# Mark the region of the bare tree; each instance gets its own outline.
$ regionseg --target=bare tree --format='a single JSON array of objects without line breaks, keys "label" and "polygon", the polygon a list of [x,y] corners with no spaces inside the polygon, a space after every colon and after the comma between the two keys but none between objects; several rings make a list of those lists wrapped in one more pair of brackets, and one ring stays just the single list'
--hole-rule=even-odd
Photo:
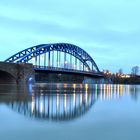
[{"label": "bare tree", "polygon": [[123,74],[123,71],[121,67],[118,71],[118,74],[121,74],[119,75]]},{"label": "bare tree", "polygon": [[131,73],[134,77],[135,76],[138,75],[139,71],[139,67],[138,66],[134,66],[133,68],[132,66]]}]

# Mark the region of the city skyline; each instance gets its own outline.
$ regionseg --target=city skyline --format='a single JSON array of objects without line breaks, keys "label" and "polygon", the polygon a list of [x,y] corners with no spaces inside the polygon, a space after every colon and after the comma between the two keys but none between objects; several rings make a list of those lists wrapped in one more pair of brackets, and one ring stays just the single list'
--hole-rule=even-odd
[{"label": "city skyline", "polygon": [[104,1],[102,0],[96,0],[93,2],[92,0],[82,1],[73,1],[75,0],[67,1],[62,0],[58,1],[53,0],[51,1],[42,0],[32,1],[34,0],[28,1],[26,0],[22,1],[14,0],[10,1],[6,0],[2,0],[0,3],[0,40],[1,46],[0,57],[0,61],[2,61],[19,51],[39,44],[55,43],[64,42],[74,44],[82,48],[91,55],[99,67],[100,70],[104,69],[108,69],[113,72],[117,72],[121,67],[125,73],[130,73],[133,66],[138,65],[139,67],[139,54],[140,50],[139,46],[140,26],[139,28],[140,20],[137,18],[140,13],[139,7],[140,3],[138,0],[133,1],[131,0],[126,1],[126,0],[113,1],[109,0]]}]

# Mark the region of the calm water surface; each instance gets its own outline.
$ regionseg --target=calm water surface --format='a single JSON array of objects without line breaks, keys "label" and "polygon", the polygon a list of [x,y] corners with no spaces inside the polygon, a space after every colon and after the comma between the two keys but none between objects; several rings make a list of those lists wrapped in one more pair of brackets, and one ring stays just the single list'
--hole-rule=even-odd
[{"label": "calm water surface", "polygon": [[94,140],[116,140],[139,140],[140,138],[140,86],[134,85],[109,85],[67,84],[46,84],[43,83],[34,85],[30,84],[26,86],[4,85],[0,85],[0,140],[45,140],[43,139],[52,140]]}]

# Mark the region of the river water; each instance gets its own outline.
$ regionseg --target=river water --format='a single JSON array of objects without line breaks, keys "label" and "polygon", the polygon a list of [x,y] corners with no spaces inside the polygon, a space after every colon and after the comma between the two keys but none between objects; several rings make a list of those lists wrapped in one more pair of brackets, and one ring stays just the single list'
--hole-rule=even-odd
[{"label": "river water", "polygon": [[140,86],[136,85],[106,85],[74,84],[47,84],[43,83],[32,85],[31,83],[25,86],[7,85],[0,85],[0,140],[45,140],[43,139],[50,140],[94,140],[92,139],[99,140],[139,140],[140,136]]}]

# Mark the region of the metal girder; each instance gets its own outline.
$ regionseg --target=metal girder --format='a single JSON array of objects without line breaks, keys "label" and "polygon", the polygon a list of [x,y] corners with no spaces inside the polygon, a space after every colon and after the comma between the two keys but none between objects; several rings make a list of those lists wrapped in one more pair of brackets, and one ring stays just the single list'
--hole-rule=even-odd
[{"label": "metal girder", "polygon": [[38,48],[44,45],[45,44],[41,44],[41,45],[34,46],[21,51],[17,53],[5,60],[5,62],[8,62],[15,63],[23,57],[29,54],[34,51]]}]

